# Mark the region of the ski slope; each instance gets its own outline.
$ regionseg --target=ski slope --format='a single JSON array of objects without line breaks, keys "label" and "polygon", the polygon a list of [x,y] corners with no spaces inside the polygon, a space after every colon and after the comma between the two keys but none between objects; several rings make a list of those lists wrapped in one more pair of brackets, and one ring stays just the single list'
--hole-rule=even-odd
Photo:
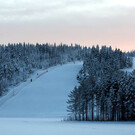
[{"label": "ski slope", "polygon": [[82,62],[76,62],[76,64],[72,63],[66,64],[61,66],[57,66],[47,70],[49,71],[44,74],[39,75],[36,80],[30,83],[20,91],[14,96],[9,99],[3,104],[0,107],[0,117],[20,117],[18,118],[27,117],[36,117],[40,118],[43,117],[47,118],[50,117],[52,118],[63,117],[67,116],[66,105],[67,107],[66,100],[67,102],[69,92],[72,90],[77,83],[76,77],[78,73],[82,66]]}]

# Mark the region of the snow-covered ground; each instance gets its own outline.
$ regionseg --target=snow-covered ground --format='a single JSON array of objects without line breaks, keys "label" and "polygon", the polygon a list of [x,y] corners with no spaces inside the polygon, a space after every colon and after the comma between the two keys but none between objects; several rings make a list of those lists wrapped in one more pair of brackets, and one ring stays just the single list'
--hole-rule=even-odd
[{"label": "snow-covered ground", "polygon": [[31,82],[29,81],[23,89],[21,88],[15,96],[14,97],[12,93],[12,97],[8,99],[5,103],[1,104],[0,109],[0,117],[39,117],[47,117],[45,118],[52,117],[50,118],[55,117],[53,118],[60,117],[65,117],[67,114],[66,108],[67,104],[66,103],[68,96],[69,93],[74,87],[77,83],[76,76],[82,66],[82,62],[76,62],[76,64],[72,63],[67,64],[60,66],[58,66],[48,69],[48,72],[47,72],[38,78]]},{"label": "snow-covered ground", "polygon": [[38,119],[22,118],[23,119],[17,118],[7,118],[0,118],[0,134],[3,135],[135,135],[135,123],[129,122],[87,122],[66,122],[55,119]]},{"label": "snow-covered ground", "polygon": [[[76,76],[78,72],[82,66],[82,63],[78,62],[75,64],[71,63],[60,66],[58,66],[48,69],[48,72],[37,78],[36,74],[32,77],[34,81],[30,82],[30,78],[27,82],[23,83],[14,89],[15,92],[12,91],[1,99],[0,110],[0,134],[3,135],[61,135],[135,135],[135,122],[83,122],[75,121],[77,122],[69,121],[63,121],[63,117],[67,116],[66,107],[67,96],[77,83]],[[42,71],[38,74],[41,74],[46,71]]]}]

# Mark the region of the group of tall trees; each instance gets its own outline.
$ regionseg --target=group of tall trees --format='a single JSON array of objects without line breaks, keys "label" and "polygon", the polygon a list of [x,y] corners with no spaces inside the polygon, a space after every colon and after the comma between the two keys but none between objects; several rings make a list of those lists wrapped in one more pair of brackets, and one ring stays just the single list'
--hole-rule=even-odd
[{"label": "group of tall trees", "polygon": [[23,81],[27,81],[26,80],[29,76],[31,74],[38,69],[45,69],[51,66],[53,66],[59,64],[63,64],[67,62],[73,61],[80,60],[84,57],[87,52],[88,52],[89,48],[84,47],[82,48],[81,46],[77,45],[73,46],[73,45],[68,46],[63,44],[57,45],[55,44],[51,45],[47,43],[45,44],[39,44],[37,43],[36,45],[23,43],[18,43],[16,44],[0,45],[0,96],[1,96],[7,91],[10,86],[14,86]]},{"label": "group of tall trees", "polygon": [[106,121],[135,120],[135,71],[134,71],[130,74],[121,70],[121,69],[131,67],[132,65],[132,58],[127,55],[129,54],[123,52],[118,49],[113,50],[111,49],[113,48],[104,46],[100,49],[99,50],[99,46],[94,47],[94,45],[91,49],[90,53],[84,58],[84,62],[83,67],[78,74],[77,78],[79,83],[74,89],[70,92],[68,102],[67,100],[68,105],[69,119],[74,120]]}]

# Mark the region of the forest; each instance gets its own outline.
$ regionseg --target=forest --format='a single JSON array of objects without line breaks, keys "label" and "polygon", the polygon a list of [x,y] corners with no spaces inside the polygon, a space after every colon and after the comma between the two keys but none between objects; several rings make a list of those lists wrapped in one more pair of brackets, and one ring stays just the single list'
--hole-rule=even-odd
[{"label": "forest", "polygon": [[132,67],[132,57],[135,56],[135,52],[134,51],[126,53],[118,49],[113,50],[111,47],[102,46],[101,49],[98,45],[91,47],[82,47],[79,45],[70,45],[70,46],[61,43],[60,45],[52,44],[35,44],[37,45],[26,43],[18,43],[16,44],[0,45],[0,97],[8,92],[9,88],[13,86],[17,86],[18,84],[27,80],[31,74],[40,69],[46,69],[53,66],[60,64],[64,64],[68,62],[83,61],[83,67],[79,72],[77,76],[78,84],[69,94],[67,103],[68,105],[67,110],[69,113],[69,119],[72,120],[98,121],[129,121],[135,120],[135,70],[130,74],[121,69]]},{"label": "forest", "polygon": [[27,43],[28,44],[24,43],[10,44],[10,43],[7,45],[0,45],[0,96],[1,96],[6,93],[11,86],[15,86],[22,82],[26,81],[32,73],[33,73],[39,69],[46,69],[49,67],[54,66],[58,64],[62,64],[73,61],[82,60],[85,56],[86,54],[90,52],[90,48],[84,47],[78,46],[80,45],[75,45],[73,46],[72,44],[69,46],[61,43],[60,45],[52,44],[47,44],[49,43],[43,44],[39,44],[37,43],[36,45]]},{"label": "forest", "polygon": [[84,58],[84,62],[83,67],[80,71],[77,76],[78,84],[70,93],[68,96],[68,102],[67,100],[68,105],[67,110],[69,112],[69,116],[68,119],[70,120],[89,121],[131,121],[135,120],[135,71],[131,72],[133,73],[128,73],[121,70],[122,69],[132,67],[132,57],[130,56],[134,56],[134,52],[125,53],[118,49],[113,50],[111,47],[108,47],[104,46],[101,48],[98,46],[95,47],[93,46],[90,53]]}]

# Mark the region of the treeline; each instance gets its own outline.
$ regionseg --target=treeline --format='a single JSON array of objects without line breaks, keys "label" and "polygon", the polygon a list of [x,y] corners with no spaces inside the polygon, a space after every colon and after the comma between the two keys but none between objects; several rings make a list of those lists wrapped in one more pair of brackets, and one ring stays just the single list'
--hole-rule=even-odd
[{"label": "treeline", "polygon": [[31,74],[38,69],[45,69],[51,66],[53,66],[59,64],[63,64],[67,62],[79,60],[83,60],[81,59],[89,52],[89,48],[86,47],[82,48],[82,47],[78,45],[72,46],[74,45],[69,46],[62,44],[56,46],[56,44],[51,45],[47,43],[45,44],[39,44],[37,43],[36,45],[23,43],[24,44],[20,43],[16,44],[9,44],[5,46],[6,45],[0,45],[0,96],[1,96],[7,91],[10,86],[14,86],[23,81],[27,81],[26,80],[29,76]]},{"label": "treeline", "polygon": [[127,56],[135,57],[135,51],[133,51],[126,53],[129,55]]},{"label": "treeline", "polygon": [[128,57],[128,54],[124,53],[118,49],[114,50],[110,47],[103,46],[100,50],[98,46],[96,47],[92,47],[91,52],[88,56],[85,57],[83,67],[80,71],[77,77],[79,84],[79,85],[74,88],[69,95],[69,98],[67,102],[68,104],[69,119],[74,120],[99,121],[120,121],[135,120],[135,71],[131,74],[126,73],[120,70],[126,67],[127,68],[132,66],[132,59]]}]

